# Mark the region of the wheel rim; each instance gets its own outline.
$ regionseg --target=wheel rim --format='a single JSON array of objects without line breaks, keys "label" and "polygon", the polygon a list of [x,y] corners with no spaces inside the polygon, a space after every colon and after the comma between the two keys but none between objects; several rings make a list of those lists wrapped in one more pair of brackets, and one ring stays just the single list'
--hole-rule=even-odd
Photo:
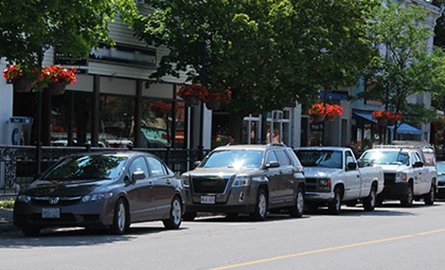
[{"label": "wheel rim", "polygon": [[263,217],[266,215],[266,198],[264,194],[260,194],[259,201],[258,205],[259,211],[260,216]]},{"label": "wheel rim", "polygon": [[337,191],[336,196],[336,209],[339,210],[340,210],[341,204],[340,192],[339,194]]},{"label": "wheel rim", "polygon": [[117,218],[117,224],[118,228],[120,231],[124,231],[125,230],[126,220],[126,211],[125,207],[121,202],[118,207]]},{"label": "wheel rim", "polygon": [[298,192],[297,195],[297,209],[299,213],[302,213],[304,208],[304,200],[303,196],[301,192]]},{"label": "wheel rim", "polygon": [[430,196],[432,203],[435,199],[435,191],[434,193],[435,188],[433,187],[432,186],[430,193],[431,191],[431,194]]},{"label": "wheel rim", "polygon": [[376,193],[373,189],[371,192],[371,199],[370,203],[372,207],[374,207],[376,203]]},{"label": "wheel rim", "polygon": [[182,209],[181,208],[181,204],[176,198],[173,202],[172,207],[172,219],[175,224],[179,224],[181,220]]},{"label": "wheel rim", "polygon": [[412,190],[410,189],[407,195],[407,200],[408,204],[411,204],[413,200],[413,197]]}]

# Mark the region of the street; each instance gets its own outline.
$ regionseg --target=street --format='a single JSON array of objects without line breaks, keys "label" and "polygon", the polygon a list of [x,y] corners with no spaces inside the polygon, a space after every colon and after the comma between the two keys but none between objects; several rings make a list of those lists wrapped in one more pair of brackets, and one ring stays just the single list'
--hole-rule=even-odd
[{"label": "street", "polygon": [[444,264],[443,251],[445,244],[445,202],[439,202],[431,207],[424,206],[423,202],[416,202],[413,208],[403,208],[395,203],[386,203],[374,212],[364,212],[361,207],[344,207],[341,216],[330,216],[323,210],[307,213],[300,219],[292,219],[285,215],[276,214],[270,216],[266,222],[250,222],[246,216],[228,220],[222,216],[200,218],[193,222],[183,222],[180,230],[172,231],[164,230],[161,222],[133,224],[129,233],[123,236],[109,235],[105,232],[88,232],[79,228],[52,230],[45,230],[40,238],[24,238],[20,232],[6,233],[0,236],[0,269],[198,269],[394,269],[442,269]]}]

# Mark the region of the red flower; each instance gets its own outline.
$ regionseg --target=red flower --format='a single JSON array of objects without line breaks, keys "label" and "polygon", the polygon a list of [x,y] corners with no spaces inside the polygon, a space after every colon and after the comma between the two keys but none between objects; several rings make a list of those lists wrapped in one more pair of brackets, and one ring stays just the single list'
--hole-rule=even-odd
[{"label": "red flower", "polygon": [[372,117],[377,120],[386,119],[396,121],[400,121],[402,116],[400,112],[394,113],[384,110],[380,110],[372,112]]},{"label": "red flower", "polygon": [[321,115],[325,115],[329,117],[341,116],[343,112],[343,109],[341,105],[335,104],[329,104],[322,102],[320,103],[316,103],[311,106],[308,111],[308,114],[313,117],[315,117]]},{"label": "red flower", "polygon": [[76,73],[76,69],[74,68],[69,69],[62,66],[57,65],[53,65],[50,67],[45,67],[42,69],[41,80],[45,80],[44,79],[48,80],[52,83],[56,83],[61,82],[68,84],[73,84],[77,82]]}]

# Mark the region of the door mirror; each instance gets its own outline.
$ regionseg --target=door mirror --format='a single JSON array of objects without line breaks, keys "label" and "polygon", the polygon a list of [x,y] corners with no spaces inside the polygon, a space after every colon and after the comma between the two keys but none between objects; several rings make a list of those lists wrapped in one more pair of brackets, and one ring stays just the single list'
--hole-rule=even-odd
[{"label": "door mirror", "polygon": [[419,161],[418,161],[414,163],[413,166],[415,168],[419,168],[424,166],[424,163]]},{"label": "door mirror", "polygon": [[131,182],[132,184],[136,183],[137,180],[145,179],[145,177],[146,177],[144,172],[142,171],[137,171],[132,174]]},{"label": "door mirror", "polygon": [[280,165],[278,161],[271,161],[271,162],[265,165],[265,167],[266,169],[271,168],[275,168],[280,167]]},{"label": "door mirror", "polygon": [[347,169],[348,171],[352,170],[356,170],[357,168],[357,163],[353,162],[349,162],[347,165]]},{"label": "door mirror", "polygon": [[194,168],[198,167],[201,163],[203,161],[197,160],[199,161],[195,161],[194,164],[193,162]]}]

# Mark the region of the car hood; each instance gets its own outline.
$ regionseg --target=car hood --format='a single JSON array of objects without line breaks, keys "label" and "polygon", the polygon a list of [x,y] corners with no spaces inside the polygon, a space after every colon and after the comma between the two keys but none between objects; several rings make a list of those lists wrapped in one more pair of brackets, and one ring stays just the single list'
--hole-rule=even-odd
[{"label": "car hood", "polygon": [[385,173],[396,173],[401,171],[408,170],[409,168],[408,166],[404,165],[385,164],[384,164],[374,164],[374,167],[381,167]]},{"label": "car hood", "polygon": [[337,174],[343,173],[343,169],[333,168],[313,167],[304,167],[304,173],[305,177],[314,178],[323,178],[335,176]]},{"label": "car hood", "polygon": [[239,174],[246,174],[250,175],[257,174],[262,172],[262,170],[257,168],[243,168],[239,169],[231,168],[195,168],[197,169],[187,172],[186,174],[193,176],[221,176],[225,177],[232,176]]},{"label": "car hood", "polygon": [[81,196],[86,195],[110,183],[110,180],[105,180],[95,181],[91,180],[61,181],[53,180],[49,181],[45,180],[35,180],[24,193],[31,196]]}]

